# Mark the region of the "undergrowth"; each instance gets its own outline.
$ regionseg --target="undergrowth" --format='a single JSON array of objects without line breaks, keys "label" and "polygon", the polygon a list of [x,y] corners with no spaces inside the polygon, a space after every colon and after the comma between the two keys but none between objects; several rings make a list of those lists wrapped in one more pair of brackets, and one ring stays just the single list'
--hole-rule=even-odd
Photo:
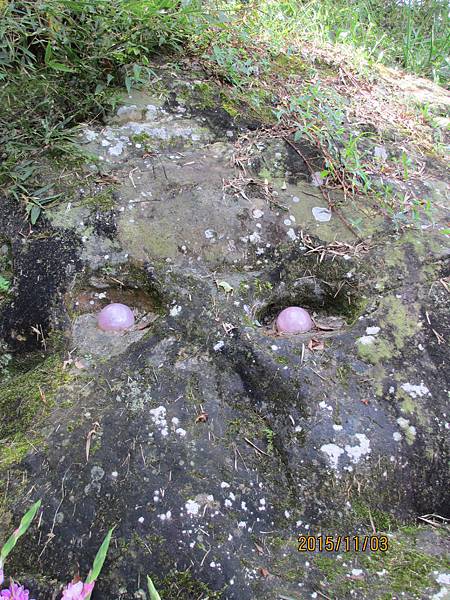
[{"label": "undergrowth", "polygon": [[[351,47],[352,62],[365,70],[375,60],[405,68],[445,84],[449,79],[449,52],[448,11],[443,0],[410,0],[406,3],[380,0],[353,1],[311,0],[301,3],[294,0],[263,0],[258,2],[183,0],[0,0],[0,190],[16,197],[34,225],[44,209],[60,198],[53,186],[44,184],[37,166],[47,159],[76,164],[87,158],[74,142],[79,123],[102,118],[117,105],[120,89],[149,85],[156,78],[151,65],[155,54],[182,52],[196,57],[210,75],[245,93],[257,107],[263,97],[277,106],[277,117],[282,122],[289,120],[297,126],[297,137],[304,136],[320,148],[326,160],[326,176],[329,182],[342,183],[343,176],[351,190],[368,191],[369,181],[364,163],[365,133],[349,133],[345,117],[345,106],[314,83],[308,87],[316,63],[302,58],[312,44],[321,49]],[[305,78],[306,87],[288,101],[276,97],[276,79],[285,80],[289,76],[282,59],[292,64]]]},{"label": "undergrowth", "polygon": [[161,48],[175,50],[180,49],[188,37],[196,34],[195,6],[193,2],[180,7],[177,0],[158,0],[146,3],[121,0],[13,0],[0,3],[0,104],[2,108],[0,119],[0,186],[23,202],[33,222],[37,220],[42,209],[56,198],[51,189],[40,184],[35,160],[45,157],[56,159],[80,159],[80,153],[73,144],[77,124],[83,121],[100,118],[116,104],[118,88],[148,83],[153,75],[150,65],[151,54]]}]

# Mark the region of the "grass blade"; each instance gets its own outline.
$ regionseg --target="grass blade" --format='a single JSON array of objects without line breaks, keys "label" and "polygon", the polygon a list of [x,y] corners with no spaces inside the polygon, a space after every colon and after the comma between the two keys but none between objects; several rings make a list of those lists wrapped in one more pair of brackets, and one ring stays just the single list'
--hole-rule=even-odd
[{"label": "grass blade", "polygon": [[90,583],[97,580],[103,566],[109,547],[113,531],[114,531],[115,527],[114,527],[109,530],[102,543],[96,555],[92,568],[87,577],[86,583]]},{"label": "grass blade", "polygon": [[161,598],[154,585],[150,577],[147,574],[147,582],[150,599],[151,600],[161,600]]}]

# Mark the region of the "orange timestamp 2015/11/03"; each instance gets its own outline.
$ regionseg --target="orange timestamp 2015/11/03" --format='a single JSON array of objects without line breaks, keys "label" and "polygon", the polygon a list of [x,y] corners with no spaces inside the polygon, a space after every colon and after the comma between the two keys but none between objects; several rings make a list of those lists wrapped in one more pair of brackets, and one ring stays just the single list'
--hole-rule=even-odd
[{"label": "orange timestamp 2015/11/03", "polygon": [[386,552],[389,548],[389,541],[387,535],[341,536],[342,535],[331,536],[317,535],[319,536],[307,535],[300,535],[297,540],[299,552],[369,552]]}]

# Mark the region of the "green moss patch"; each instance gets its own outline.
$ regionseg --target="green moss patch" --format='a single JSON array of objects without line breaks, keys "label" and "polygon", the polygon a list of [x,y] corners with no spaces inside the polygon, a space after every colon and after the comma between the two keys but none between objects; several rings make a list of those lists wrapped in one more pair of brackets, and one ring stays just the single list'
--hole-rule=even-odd
[{"label": "green moss patch", "polygon": [[21,461],[28,451],[42,440],[37,428],[54,404],[55,394],[60,385],[67,381],[70,376],[63,370],[61,357],[56,355],[48,358],[41,364],[24,373],[11,377],[0,389],[0,438],[1,442],[0,457],[0,468],[4,468]]},{"label": "green moss patch", "polygon": [[162,579],[152,578],[157,588],[166,598],[178,598],[181,600],[189,600],[193,598],[207,598],[211,600],[222,598],[222,591],[213,592],[207,584],[196,579],[193,575],[189,568],[183,571],[172,570]]},{"label": "green moss patch", "polygon": [[360,340],[357,344],[358,355],[363,359],[375,365],[391,358],[394,354],[394,350],[391,344],[386,340],[380,338],[374,340],[373,343],[362,343]]},{"label": "green moss patch", "polygon": [[446,572],[447,566],[444,558],[427,554],[415,547],[414,541],[409,534],[407,538],[389,539],[389,548],[387,552],[373,553],[362,557],[362,566],[370,572],[379,572],[384,570],[384,585],[392,592],[410,594],[410,598],[423,598],[426,591],[437,586],[433,575],[434,571]]},{"label": "green moss patch", "polygon": [[107,188],[96,194],[82,199],[81,204],[83,206],[92,207],[102,211],[107,211],[111,210],[115,207],[115,203],[113,197],[113,188]]}]

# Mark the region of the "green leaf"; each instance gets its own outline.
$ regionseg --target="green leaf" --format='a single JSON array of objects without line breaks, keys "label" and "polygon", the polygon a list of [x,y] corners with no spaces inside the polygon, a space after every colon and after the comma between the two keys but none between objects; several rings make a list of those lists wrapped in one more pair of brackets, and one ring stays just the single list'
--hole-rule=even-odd
[{"label": "green leaf", "polygon": [[450,228],[445,228],[447,229],[443,229],[439,232],[442,234],[446,235],[450,235]]},{"label": "green leaf", "polygon": [[109,547],[113,531],[114,531],[115,527],[112,527],[108,532],[96,555],[92,568],[87,577],[86,583],[90,583],[96,581],[100,573],[104,563]]},{"label": "green leaf", "polygon": [[55,61],[52,60],[47,63],[47,66],[55,70],[63,72],[71,73],[75,73],[77,71],[76,70],[72,68],[67,66],[62,63]]},{"label": "green leaf", "polygon": [[147,582],[150,599],[151,600],[161,600],[161,598],[154,585],[150,577],[148,575],[147,578]]},{"label": "green leaf", "polygon": [[0,293],[4,293],[8,291],[10,287],[10,281],[2,276],[0,274]]},{"label": "green leaf", "polygon": [[42,211],[41,207],[36,204],[35,204],[31,207],[30,214],[30,220],[32,225],[35,225]]},{"label": "green leaf", "polygon": [[50,64],[53,53],[52,48],[50,42],[48,42],[46,48],[44,60],[46,65],[49,65],[49,62]]},{"label": "green leaf", "polygon": [[19,538],[27,531],[31,524],[35,516],[41,505],[41,500],[38,500],[25,514],[22,519],[18,528],[7,541],[4,545],[0,553],[0,568],[2,567],[7,557],[12,550],[15,546]]}]

